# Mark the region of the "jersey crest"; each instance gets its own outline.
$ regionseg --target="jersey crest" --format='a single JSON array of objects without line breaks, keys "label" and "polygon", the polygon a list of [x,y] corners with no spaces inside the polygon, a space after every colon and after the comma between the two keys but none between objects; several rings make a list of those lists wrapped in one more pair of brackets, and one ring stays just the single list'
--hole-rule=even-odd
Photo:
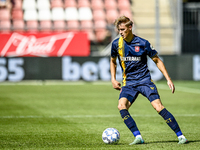
[{"label": "jersey crest", "polygon": [[139,52],[140,51],[140,47],[139,46],[135,46],[135,52]]}]

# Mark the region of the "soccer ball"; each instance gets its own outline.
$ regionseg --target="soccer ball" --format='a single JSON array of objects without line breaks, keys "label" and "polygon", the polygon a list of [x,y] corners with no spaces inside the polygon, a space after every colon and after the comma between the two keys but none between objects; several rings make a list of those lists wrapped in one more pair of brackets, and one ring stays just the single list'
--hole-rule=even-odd
[{"label": "soccer ball", "polygon": [[117,144],[119,142],[120,138],[120,134],[118,130],[114,128],[108,128],[104,130],[102,135],[102,139],[104,143],[109,144]]}]

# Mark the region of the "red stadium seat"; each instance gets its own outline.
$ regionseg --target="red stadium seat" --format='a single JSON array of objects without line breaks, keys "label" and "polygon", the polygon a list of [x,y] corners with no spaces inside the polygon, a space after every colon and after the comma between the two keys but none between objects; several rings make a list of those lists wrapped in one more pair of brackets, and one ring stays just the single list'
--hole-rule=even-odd
[{"label": "red stadium seat", "polygon": [[85,20],[80,22],[82,23],[79,25],[81,25],[81,29],[93,29],[93,22],[90,20]]},{"label": "red stadium seat", "polygon": [[120,11],[120,16],[124,15],[130,18],[131,19],[132,19],[132,15],[131,10],[125,9],[121,10]]},{"label": "red stadium seat", "polygon": [[107,28],[106,30],[107,24],[108,23],[104,20],[98,20],[94,22],[95,31],[96,39],[98,42],[102,42],[106,37],[108,33]]},{"label": "red stadium seat", "polygon": [[20,20],[13,20],[13,31],[19,32],[23,32],[25,29],[24,30],[25,25],[24,21],[22,19]]},{"label": "red stadium seat", "polygon": [[116,9],[117,8],[117,4],[116,0],[105,0],[105,8],[108,9]]},{"label": "red stadium seat", "polygon": [[12,9],[22,9],[22,0],[16,0],[13,2],[15,2],[13,6],[12,5]]},{"label": "red stadium seat", "polygon": [[6,8],[2,8],[4,9],[0,9],[0,20],[9,20],[11,16],[10,14],[10,10]]},{"label": "red stadium seat", "polygon": [[90,7],[90,4],[89,0],[78,0],[78,7]]},{"label": "red stadium seat", "polygon": [[15,20],[19,20],[23,19],[23,10],[21,9],[13,9],[11,13],[12,19]]},{"label": "red stadium seat", "polygon": [[1,30],[0,31],[4,33],[10,32],[11,30],[11,24],[10,20],[1,20],[0,23],[0,28]]},{"label": "red stadium seat", "polygon": [[26,27],[27,31],[31,32],[35,32],[38,31],[38,21],[34,20],[30,20],[32,21],[26,21]]},{"label": "red stadium seat", "polygon": [[92,21],[81,21],[81,31],[83,31],[87,33],[88,35],[88,39],[89,37],[90,41],[95,41],[95,36],[93,28],[94,26]]},{"label": "red stadium seat", "polygon": [[45,32],[51,32],[52,30],[52,22],[49,20],[44,20],[40,21],[40,31]]},{"label": "red stadium seat", "polygon": [[106,28],[107,24],[108,23],[104,20],[97,20],[93,22],[95,23],[94,24],[95,30],[98,29]]},{"label": "red stadium seat", "polygon": [[107,10],[106,13],[106,18],[108,23],[111,24],[114,22],[117,17],[119,17],[119,12],[115,9],[109,9],[111,10]]},{"label": "red stadium seat", "polygon": [[118,5],[117,5],[120,10],[125,10],[123,9],[127,10],[125,9],[130,9],[131,5],[129,1],[125,0],[123,1],[119,0],[121,1],[118,1]]},{"label": "red stadium seat", "polygon": [[79,31],[79,21],[77,20],[70,20],[68,21],[67,22],[67,30],[70,31]]},{"label": "red stadium seat", "polygon": [[65,21],[63,20],[57,20],[53,21],[54,32],[55,31],[64,31],[66,27]]},{"label": "red stadium seat", "polygon": [[106,20],[106,15],[104,10],[102,9],[96,9],[98,10],[93,10],[93,19],[96,20]]},{"label": "red stadium seat", "polygon": [[70,7],[77,7],[77,3],[76,0],[64,0],[64,6],[65,8]]},{"label": "red stadium seat", "polygon": [[64,7],[63,1],[61,0],[51,0],[51,8],[58,7]]},{"label": "red stadium seat", "polygon": [[91,8],[94,10],[103,10],[104,9],[104,5],[103,0],[92,0],[91,3]]}]

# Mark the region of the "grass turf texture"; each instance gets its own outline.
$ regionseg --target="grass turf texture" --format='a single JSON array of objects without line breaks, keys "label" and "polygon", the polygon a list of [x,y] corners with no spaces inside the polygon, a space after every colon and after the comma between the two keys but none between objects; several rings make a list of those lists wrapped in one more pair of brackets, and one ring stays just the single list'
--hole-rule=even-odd
[{"label": "grass turf texture", "polygon": [[[177,145],[178,140],[174,132],[169,128],[165,122],[152,107],[147,99],[142,96],[139,97],[130,109],[130,113],[135,120],[141,132],[146,144],[129,146],[128,144],[132,142],[134,138],[131,132],[127,128],[123,122],[117,109],[118,97],[119,92],[113,89],[110,82],[81,83],[61,82],[50,84],[45,82],[41,84],[35,84],[31,85],[28,83],[24,85],[16,84],[0,84],[0,149],[61,149],[59,150],[68,149],[99,149],[126,150],[130,149],[139,150],[154,150],[158,149],[177,150],[199,149],[200,139],[200,103],[199,99],[200,95],[200,82],[188,81],[175,81],[176,89],[176,93],[172,95],[165,82],[161,81],[156,83],[164,105],[176,118],[184,134],[191,143],[184,145]],[[114,127],[120,132],[121,138],[117,145],[108,145],[104,144],[101,138],[102,132],[109,127]]]}]

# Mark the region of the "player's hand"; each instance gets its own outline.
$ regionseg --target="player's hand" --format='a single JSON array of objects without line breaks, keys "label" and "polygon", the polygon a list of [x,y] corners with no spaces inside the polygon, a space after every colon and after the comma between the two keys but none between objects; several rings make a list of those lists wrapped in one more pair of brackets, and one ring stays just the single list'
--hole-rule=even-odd
[{"label": "player's hand", "polygon": [[175,91],[175,87],[172,81],[170,80],[168,80],[167,83],[169,87],[172,91],[173,94]]},{"label": "player's hand", "polygon": [[117,82],[119,81],[113,80],[112,81],[113,88],[117,90],[121,90],[121,83]]}]

